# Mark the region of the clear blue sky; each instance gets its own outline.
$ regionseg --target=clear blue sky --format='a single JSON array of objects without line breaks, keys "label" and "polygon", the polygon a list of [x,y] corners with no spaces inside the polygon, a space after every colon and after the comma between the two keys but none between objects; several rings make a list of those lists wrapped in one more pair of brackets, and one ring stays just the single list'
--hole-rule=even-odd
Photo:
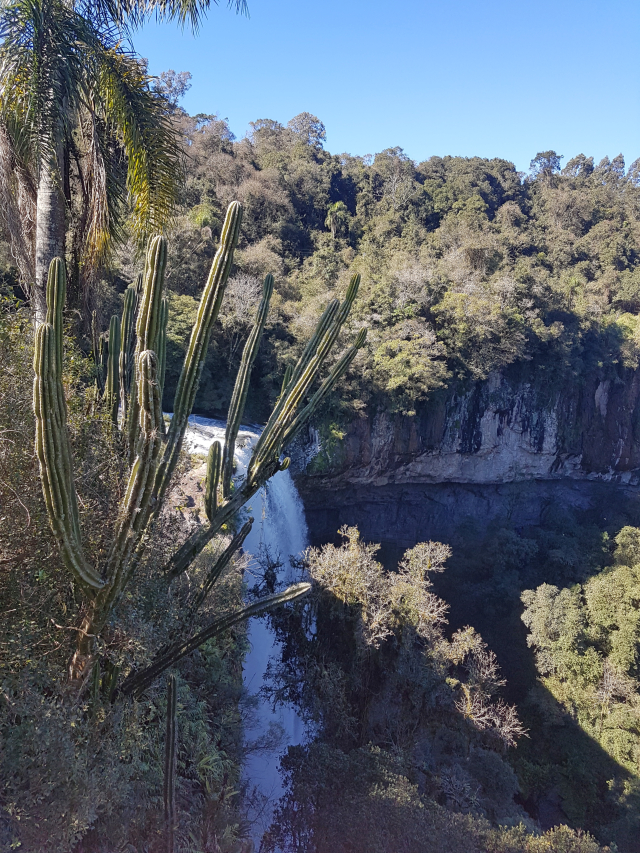
[{"label": "clear blue sky", "polygon": [[628,165],[640,155],[640,4],[618,0],[597,3],[574,0],[519,2],[457,0],[449,3],[408,0],[401,4],[338,0],[311,3],[301,0],[249,0],[250,18],[237,15],[223,4],[213,6],[197,36],[172,24],[148,24],[132,36],[135,49],[149,60],[150,74],[170,69],[192,72],[192,88],[182,104],[191,113],[216,113],[227,118],[238,139],[246,133],[250,121],[266,117],[283,123],[304,110],[319,116],[327,128],[327,149],[333,153],[372,154],[398,144],[417,162],[435,154],[503,156],[525,172],[537,151],[553,149],[568,159],[580,152],[598,159],[623,153]]}]

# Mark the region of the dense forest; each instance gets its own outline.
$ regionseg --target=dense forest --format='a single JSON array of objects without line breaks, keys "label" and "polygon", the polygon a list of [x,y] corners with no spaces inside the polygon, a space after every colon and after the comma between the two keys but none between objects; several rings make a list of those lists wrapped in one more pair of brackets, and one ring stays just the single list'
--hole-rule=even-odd
[{"label": "dense forest", "polygon": [[[635,163],[626,171],[622,156],[594,165],[592,158],[576,155],[561,169],[561,157],[551,150],[535,157],[530,176],[519,174],[511,163],[497,159],[434,157],[417,165],[398,147],[368,157],[329,154],[324,149],[325,128],[316,117],[304,113],[283,126],[272,120],[255,121],[250,138],[236,141],[225,121],[212,116],[180,117],[188,158],[188,176],[183,195],[183,212],[175,229],[168,281],[172,302],[172,347],[183,347],[183,322],[193,314],[198,284],[206,275],[225,207],[235,197],[246,206],[243,233],[237,256],[238,269],[196,405],[202,413],[222,412],[229,391],[207,377],[220,378],[222,365],[238,359],[241,330],[248,325],[250,294],[256,299],[262,275],[275,274],[277,293],[259,366],[255,397],[267,404],[279,391],[278,378],[297,352],[299,342],[328,298],[344,291],[351,273],[361,272],[363,284],[353,324],[369,326],[367,343],[334,415],[338,421],[372,407],[409,413],[435,389],[513,366],[532,368],[543,384],[576,379],[588,371],[612,372],[637,365],[637,312],[640,306],[638,207],[640,200],[640,167]],[[122,290],[132,274],[126,267],[110,284]]]},{"label": "dense forest", "polygon": [[[283,758],[286,788],[263,844],[264,850],[389,852],[450,851],[593,853],[603,849],[637,852],[640,808],[640,530],[616,514],[607,530],[569,513],[557,513],[542,530],[491,530],[482,553],[421,542],[388,567],[353,528],[342,530],[342,543],[310,550],[297,568],[313,584],[309,599],[269,615],[285,651],[270,667],[269,699],[293,703],[315,735]],[[354,272],[362,275],[359,296],[338,338],[335,362],[363,327],[369,332],[347,374],[313,418],[326,443],[339,443],[345,423],[379,410],[412,415],[435,393],[507,371],[525,377],[544,393],[593,374],[614,380],[640,364],[640,160],[627,169],[621,155],[599,163],[581,153],[566,161],[553,150],[537,154],[527,176],[502,159],[434,157],[417,164],[399,147],[365,157],[329,154],[323,122],[306,112],[286,123],[256,119],[247,138],[236,140],[226,121],[215,115],[188,116],[177,104],[186,78],[168,73],[159,83],[186,157],[186,177],[171,230],[165,280],[168,305],[164,409],[170,411],[200,298],[230,201],[239,200],[245,211],[235,262],[200,381],[194,412],[224,418],[268,272],[276,277],[271,309],[249,387],[245,419],[263,424],[282,394],[285,371],[294,366],[329,300],[344,297]],[[140,575],[137,598],[123,598],[116,627],[100,643],[101,673],[72,696],[65,677],[79,593],[57,561],[33,454],[32,367],[33,331],[6,233],[1,249],[0,494],[2,498],[0,593],[7,610],[2,629],[0,848],[39,851],[161,850],[163,730],[168,704],[162,684],[132,702],[109,685],[171,643],[185,618],[184,602],[246,517],[235,518],[176,590],[168,592],[156,573],[172,546],[185,540],[191,520],[176,496]],[[179,710],[177,850],[228,852],[251,849],[241,788],[242,727],[252,708],[240,684],[246,633],[238,628],[205,644],[176,669]],[[145,260],[132,234],[92,279],[83,279],[69,240],[70,284],[66,317],[64,375],[84,537],[97,554],[105,550],[106,522],[123,493],[121,451],[108,412],[95,404],[90,316],[104,330]],[[526,632],[530,655],[520,682],[506,685],[491,644],[510,644],[509,630]],[[228,564],[216,597],[198,617],[201,623],[243,602],[242,557]],[[192,461],[183,453],[179,471],[184,488]],[[273,566],[265,565],[264,586],[273,595]]]}]

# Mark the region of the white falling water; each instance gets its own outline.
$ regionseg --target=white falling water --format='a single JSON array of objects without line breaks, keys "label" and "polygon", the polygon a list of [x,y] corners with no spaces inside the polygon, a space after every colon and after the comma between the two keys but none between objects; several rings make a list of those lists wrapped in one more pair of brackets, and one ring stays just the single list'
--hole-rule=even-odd
[{"label": "white falling water", "polygon": [[[302,504],[288,469],[278,473],[249,501],[250,513],[255,519],[252,530],[244,542],[244,551],[255,559],[266,550],[271,560],[281,563],[278,580],[286,583],[295,579],[290,577],[289,556],[299,556],[308,546],[308,533]],[[253,838],[258,843],[271,818],[273,804],[283,792],[278,766],[279,755],[258,752],[250,755],[245,764],[244,778],[271,802],[256,820]],[[250,619],[248,630],[250,649],[244,662],[243,678],[246,689],[252,694],[257,694],[264,682],[264,676],[269,658],[278,652],[278,644],[265,619]],[[246,732],[247,740],[256,741],[269,730],[270,725],[277,724],[285,734],[282,749],[300,743],[304,734],[302,722],[292,706],[272,710],[268,703],[259,702],[255,724]],[[191,453],[206,454],[214,441],[224,442],[226,424],[222,421],[192,416],[184,439]],[[260,434],[260,428],[241,428],[236,443],[237,476],[246,472],[253,447]]]}]

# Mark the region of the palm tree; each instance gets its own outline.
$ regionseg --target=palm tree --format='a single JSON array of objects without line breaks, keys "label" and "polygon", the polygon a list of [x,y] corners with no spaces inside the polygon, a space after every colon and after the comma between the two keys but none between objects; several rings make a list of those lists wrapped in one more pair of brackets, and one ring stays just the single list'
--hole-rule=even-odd
[{"label": "palm tree", "polygon": [[[128,45],[130,29],[154,12],[163,18],[176,18],[196,28],[210,0],[13,0],[4,4],[0,16],[0,209],[25,289],[30,296],[36,320],[45,320],[47,273],[52,257],[65,256],[67,234],[71,226],[73,263],[79,279],[86,283],[105,261],[111,247],[125,236],[124,222],[140,242],[149,234],[163,231],[174,210],[183,172],[182,153],[166,100],[152,89],[144,66]],[[238,12],[244,9],[244,0],[233,0]]]},{"label": "palm tree", "polygon": [[331,230],[332,238],[335,240],[338,233],[348,228],[349,218],[349,212],[347,207],[342,201],[338,201],[329,206],[325,222],[325,226]]}]

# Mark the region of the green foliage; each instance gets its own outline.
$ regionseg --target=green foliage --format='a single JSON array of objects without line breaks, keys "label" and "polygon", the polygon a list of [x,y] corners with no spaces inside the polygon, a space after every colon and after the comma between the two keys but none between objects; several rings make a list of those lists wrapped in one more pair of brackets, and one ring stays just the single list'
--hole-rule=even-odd
[{"label": "green foliage", "polygon": [[495,695],[505,683],[499,677],[494,657],[473,629],[459,630],[447,641],[444,631],[446,604],[433,593],[431,576],[442,573],[451,549],[435,542],[422,543],[407,551],[395,572],[385,572],[375,558],[377,546],[361,543],[356,529],[342,529],[343,547],[328,546],[308,552],[306,566],[314,582],[310,611],[271,616],[285,645],[280,663],[272,669],[272,696],[293,700],[301,714],[314,723],[315,738],[306,745],[291,747],[282,762],[286,790],[277,807],[272,825],[262,842],[269,851],[408,851],[469,851],[597,851],[602,849],[590,836],[562,825],[542,836],[513,800],[520,786],[501,749],[501,741],[511,743],[522,732],[514,713]]},{"label": "green foliage", "polygon": [[[352,273],[361,272],[365,283],[352,322],[372,318],[369,340],[358,357],[358,371],[347,380],[343,394],[329,398],[322,417],[334,421],[355,417],[366,407],[410,413],[440,385],[487,377],[491,372],[530,363],[534,383],[544,374],[545,390],[597,370],[605,377],[638,360],[638,340],[635,319],[640,308],[639,278],[640,236],[636,223],[640,192],[634,165],[625,173],[619,157],[595,167],[581,154],[559,172],[556,152],[542,152],[535,162],[534,174],[525,180],[510,162],[501,159],[434,157],[417,165],[399,148],[386,149],[371,160],[326,152],[319,120],[304,114],[285,126],[265,118],[254,123],[250,138],[237,141],[219,117],[179,118],[190,160],[174,237],[180,262],[167,278],[172,293],[191,295],[209,260],[212,246],[202,213],[216,226],[232,193],[245,203],[245,225],[237,256],[240,275],[259,279],[277,268],[287,282],[273,306],[251,379],[257,419],[265,419],[278,394],[283,368],[298,357],[319,306],[344,289]],[[197,410],[214,416],[223,413],[232,393],[232,384],[206,383],[206,375],[225,376],[226,354],[234,348],[233,325],[224,323],[220,339],[209,353]]]},{"label": "green foliage", "polygon": [[293,747],[283,762],[287,788],[265,842],[266,851],[319,853],[387,853],[391,850],[398,853],[422,853],[427,850],[437,853],[585,853],[597,853],[610,848],[602,848],[588,835],[561,825],[544,834],[535,834],[524,824],[495,827],[481,817],[452,811],[424,796],[419,785],[407,776],[401,759],[375,747],[365,747],[346,753],[329,746],[313,744],[307,747]]},{"label": "green foliage", "polygon": [[[557,711],[553,710],[555,702],[601,750],[594,768],[600,774],[609,763],[610,793],[605,797],[593,791],[591,797],[602,798],[602,805],[608,802],[609,814],[601,817],[603,835],[611,837],[623,845],[629,845],[638,828],[640,737],[640,682],[638,678],[638,650],[640,642],[640,617],[637,610],[640,597],[640,530],[625,526],[615,538],[614,563],[582,584],[561,589],[548,583],[523,593],[522,598],[525,608],[522,618],[529,631],[527,642],[535,649],[537,667],[542,681],[531,697],[545,726],[557,725]],[[546,690],[554,703],[544,699]]]},{"label": "green foliage", "polygon": [[528,643],[535,648],[538,671],[544,678],[544,683],[557,700],[578,722],[621,766],[636,774],[640,757],[640,730],[638,724],[640,705],[640,682],[638,678],[638,650],[640,643],[640,566],[639,529],[626,527],[616,536],[615,565],[592,577],[584,585],[562,589],[546,584],[523,593],[524,612],[522,617],[529,630]]}]

